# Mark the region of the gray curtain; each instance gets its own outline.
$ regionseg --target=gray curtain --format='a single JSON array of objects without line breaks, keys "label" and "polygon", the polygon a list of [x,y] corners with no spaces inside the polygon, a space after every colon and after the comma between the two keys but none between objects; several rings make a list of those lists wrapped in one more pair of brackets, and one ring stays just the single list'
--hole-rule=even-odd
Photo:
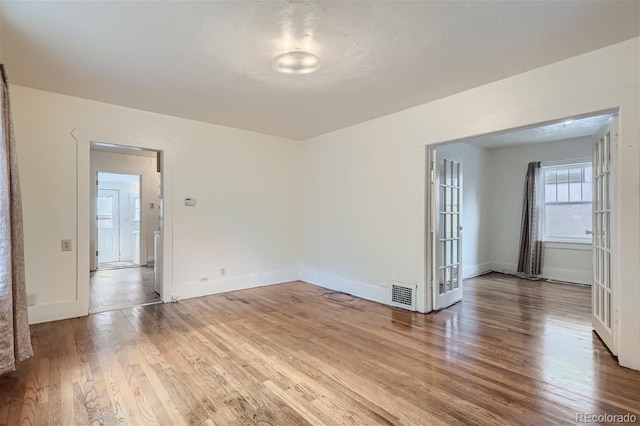
[{"label": "gray curtain", "polygon": [[543,250],[540,233],[541,229],[540,222],[540,212],[539,199],[541,162],[529,162],[525,181],[524,192],[519,255],[518,266],[518,272],[522,273],[528,276],[541,275]]},{"label": "gray curtain", "polygon": [[9,101],[9,90],[4,66],[0,63],[1,81],[0,101],[2,110],[0,120],[0,277],[0,375],[15,370],[17,364],[33,355],[27,313],[24,262],[22,207],[18,175],[18,168]]}]

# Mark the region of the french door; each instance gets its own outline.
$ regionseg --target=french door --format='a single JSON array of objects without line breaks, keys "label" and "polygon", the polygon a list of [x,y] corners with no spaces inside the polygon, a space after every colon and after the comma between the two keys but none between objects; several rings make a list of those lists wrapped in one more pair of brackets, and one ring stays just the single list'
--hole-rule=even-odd
[{"label": "french door", "polygon": [[616,234],[612,231],[613,181],[613,172],[615,164],[615,155],[614,145],[616,137],[616,118],[614,117],[596,134],[593,151],[593,211],[592,236],[593,270],[592,301],[592,327],[613,354],[617,354],[617,341],[615,333],[614,302],[615,278],[614,274],[612,250],[612,237]]},{"label": "french door", "polygon": [[430,152],[430,190],[430,247],[431,265],[430,284],[432,291],[432,306],[434,310],[443,309],[461,300],[463,292],[462,283],[462,221],[462,162],[460,157],[447,153],[444,149],[432,148]]}]

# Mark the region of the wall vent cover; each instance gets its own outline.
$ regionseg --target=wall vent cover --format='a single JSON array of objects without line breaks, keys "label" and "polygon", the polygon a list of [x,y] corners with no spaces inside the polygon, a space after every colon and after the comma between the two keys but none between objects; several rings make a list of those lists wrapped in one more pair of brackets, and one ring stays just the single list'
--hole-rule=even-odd
[{"label": "wall vent cover", "polygon": [[416,291],[417,287],[416,285],[393,281],[390,286],[391,290],[391,300],[390,304],[393,306],[413,311],[417,310],[416,309]]}]

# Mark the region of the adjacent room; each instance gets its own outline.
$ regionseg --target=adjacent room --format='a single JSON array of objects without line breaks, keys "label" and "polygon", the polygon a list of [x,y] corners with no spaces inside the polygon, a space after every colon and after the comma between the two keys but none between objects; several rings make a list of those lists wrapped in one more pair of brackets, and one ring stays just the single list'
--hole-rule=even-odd
[{"label": "adjacent room", "polygon": [[253,425],[346,424],[554,424],[639,422],[640,404],[640,1],[573,2],[395,1],[226,1],[30,2],[0,1],[1,126],[0,177],[0,424],[249,424]]},{"label": "adjacent room", "polygon": [[157,164],[157,152],[126,147],[117,147],[93,142],[90,152],[91,176],[91,201],[90,222],[91,226],[90,247],[90,313],[102,312],[161,302],[159,285],[160,279],[156,278],[159,268],[157,264],[161,236],[160,217],[161,180]]},{"label": "adjacent room", "polygon": [[541,267],[537,273],[521,274],[524,278],[548,279],[558,283],[591,285],[593,279],[592,252],[593,150],[599,135],[616,117],[610,114],[603,114],[528,128],[470,138],[434,147],[440,157],[456,158],[460,165],[460,202],[462,234],[460,252],[461,278],[467,278],[491,271],[518,275],[518,257],[521,239],[525,177],[529,162],[538,162],[539,183],[535,201],[537,210],[537,239],[542,242]]}]

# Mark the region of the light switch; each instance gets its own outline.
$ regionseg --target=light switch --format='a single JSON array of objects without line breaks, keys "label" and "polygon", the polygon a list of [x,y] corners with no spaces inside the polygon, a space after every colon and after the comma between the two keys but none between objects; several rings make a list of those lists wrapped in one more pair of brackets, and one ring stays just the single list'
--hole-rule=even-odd
[{"label": "light switch", "polygon": [[195,206],[197,202],[196,198],[185,198],[185,206]]}]

